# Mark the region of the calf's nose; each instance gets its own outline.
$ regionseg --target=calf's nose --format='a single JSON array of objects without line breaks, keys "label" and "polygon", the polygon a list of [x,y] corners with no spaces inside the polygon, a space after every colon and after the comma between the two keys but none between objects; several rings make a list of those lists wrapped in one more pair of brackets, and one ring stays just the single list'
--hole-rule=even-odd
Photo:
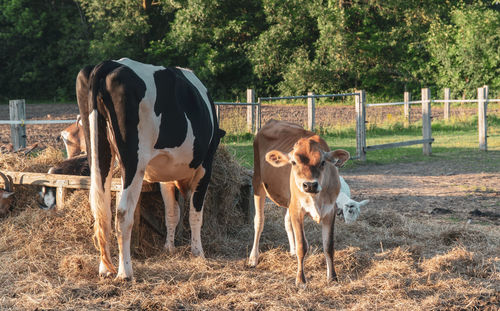
[{"label": "calf's nose", "polygon": [[303,184],[303,188],[305,192],[310,193],[316,193],[320,192],[318,190],[319,186],[318,182],[304,182]]}]

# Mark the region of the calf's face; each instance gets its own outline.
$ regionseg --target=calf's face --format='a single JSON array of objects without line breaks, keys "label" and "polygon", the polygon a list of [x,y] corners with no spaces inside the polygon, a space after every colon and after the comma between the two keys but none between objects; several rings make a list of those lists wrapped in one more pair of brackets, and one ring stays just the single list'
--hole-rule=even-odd
[{"label": "calf's face", "polygon": [[55,189],[54,188],[46,187],[44,185],[39,193],[40,199],[39,203],[39,207],[43,209],[51,209],[55,207],[56,205]]},{"label": "calf's face", "polygon": [[4,216],[9,210],[12,200],[12,195],[15,193],[2,189],[0,189],[0,216]]},{"label": "calf's face", "polygon": [[291,153],[285,154],[277,150],[272,150],[266,154],[266,161],[276,167],[282,167],[291,164],[291,171],[290,175],[292,190],[294,194],[299,200],[302,205],[315,221],[319,223],[324,214],[322,208],[323,202],[319,201],[320,194],[325,188],[331,191],[332,185],[337,187],[336,192],[332,198],[331,207],[332,209],[340,186],[337,171],[333,166],[342,166],[344,162],[349,159],[349,154],[346,150],[324,151],[320,146],[320,137],[316,135],[309,138],[303,138],[297,141]]}]

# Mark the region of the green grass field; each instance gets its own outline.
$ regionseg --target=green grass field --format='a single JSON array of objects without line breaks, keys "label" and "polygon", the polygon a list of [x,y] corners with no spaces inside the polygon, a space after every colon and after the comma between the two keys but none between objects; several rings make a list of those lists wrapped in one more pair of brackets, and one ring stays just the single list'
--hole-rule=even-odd
[{"label": "green grass field", "polygon": [[[406,162],[427,161],[437,157],[465,157],[471,153],[479,153],[477,119],[473,117],[466,120],[438,121],[432,123],[432,136],[435,140],[432,146],[432,157],[422,155],[422,145],[416,145],[404,147],[371,151],[367,153],[367,163],[384,164],[398,162],[402,163]],[[418,123],[406,128],[402,123],[393,123],[367,129],[367,146],[421,139],[421,128]],[[253,135],[247,134],[241,134],[233,135],[229,134],[223,140],[224,144],[231,150],[239,162],[246,167],[253,168],[253,151],[252,147]],[[356,145],[354,125],[344,130],[335,129],[321,129],[320,134],[332,149],[342,148],[350,152],[353,157],[356,153]],[[500,119],[492,114],[488,119],[488,152],[500,152]],[[347,163],[346,168],[364,165],[364,163],[354,160]],[[500,163],[488,163],[488,165],[497,166],[500,170]]]}]

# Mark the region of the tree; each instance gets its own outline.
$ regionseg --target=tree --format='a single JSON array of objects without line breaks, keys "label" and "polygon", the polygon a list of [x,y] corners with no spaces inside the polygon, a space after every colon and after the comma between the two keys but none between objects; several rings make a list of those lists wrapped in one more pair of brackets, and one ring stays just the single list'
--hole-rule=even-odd
[{"label": "tree", "polygon": [[449,87],[453,89],[463,91],[462,97],[475,97],[477,88],[485,84],[489,84],[491,89],[498,89],[500,85],[500,31],[500,12],[481,4],[463,6],[453,9],[449,20],[439,19],[432,23],[428,36],[428,49],[432,57],[431,64],[434,71],[437,85],[442,88]]},{"label": "tree", "polygon": [[[264,30],[260,32],[251,46],[248,53],[249,58],[252,64],[253,70],[258,80],[257,87],[259,93],[263,93],[271,95],[278,93],[279,87],[279,83],[283,81],[285,72],[288,66],[292,66],[289,70],[291,76],[294,75],[293,71],[297,66],[292,65],[295,59],[299,62],[298,66],[306,65],[309,59],[313,44],[317,38],[318,33],[315,20],[310,14],[309,10],[308,1],[292,0],[281,1],[273,0],[263,0],[263,13],[265,16]],[[291,91],[295,94],[295,89]]]},{"label": "tree", "polygon": [[0,0],[0,69],[0,97],[11,98],[17,97],[26,98],[51,98],[66,99],[74,96],[74,81],[82,61],[85,62],[86,56],[85,27],[80,21],[80,17],[77,7],[73,1]]},{"label": "tree", "polygon": [[205,83],[213,96],[221,98],[238,97],[252,82],[252,67],[246,55],[250,43],[259,31],[261,23],[259,1],[247,1],[243,2],[234,0],[213,1],[209,0],[187,0],[175,14],[175,19],[171,25],[171,31],[161,40],[153,42],[148,52],[158,58],[164,57],[163,63],[170,65],[178,65],[188,67],[194,70],[199,78]]}]

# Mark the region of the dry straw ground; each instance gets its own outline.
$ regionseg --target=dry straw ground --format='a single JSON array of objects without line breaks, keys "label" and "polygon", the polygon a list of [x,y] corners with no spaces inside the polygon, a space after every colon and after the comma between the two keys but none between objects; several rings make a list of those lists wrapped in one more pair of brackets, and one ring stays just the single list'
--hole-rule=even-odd
[{"label": "dry straw ground", "polygon": [[[472,157],[469,163],[444,164],[441,160],[411,165],[368,166],[341,172],[351,185],[355,199],[369,198],[373,201],[364,209],[358,222],[348,225],[337,219],[335,261],[339,283],[325,284],[326,269],[321,248],[319,228],[312,222],[306,222],[307,235],[311,246],[306,261],[307,289],[301,290],[294,286],[296,262],[287,252],[287,241],[280,210],[269,203],[266,209],[266,222],[261,245],[261,260],[257,268],[249,268],[244,264],[252,243],[253,227],[244,212],[238,208],[239,187],[247,176],[228,152],[222,149],[217,156],[214,177],[206,209],[203,236],[207,260],[190,257],[187,229],[177,239],[178,251],[170,257],[162,251],[162,237],[156,233],[143,235],[144,243],[139,243],[134,258],[135,279],[130,283],[98,278],[98,253],[92,242],[92,219],[85,190],[70,193],[64,210],[46,212],[37,207],[36,190],[32,187],[16,187],[16,199],[11,213],[0,221],[0,305],[2,310],[235,310],[328,310],[337,309],[372,310],[497,310],[500,302],[500,230],[493,212],[498,211],[500,173],[469,173],[466,168],[479,159]],[[6,154],[0,155],[0,167],[5,170],[46,171],[50,165],[62,160],[61,152],[49,147],[35,158]],[[476,191],[455,184],[466,179],[469,183],[489,181],[487,191]],[[489,218],[468,216],[467,211],[476,208],[492,212]],[[453,216],[430,214],[437,207],[452,209]],[[158,198],[143,199],[143,204],[157,204]],[[116,263],[116,241],[112,249]],[[453,167],[452,175],[446,168]]]}]

